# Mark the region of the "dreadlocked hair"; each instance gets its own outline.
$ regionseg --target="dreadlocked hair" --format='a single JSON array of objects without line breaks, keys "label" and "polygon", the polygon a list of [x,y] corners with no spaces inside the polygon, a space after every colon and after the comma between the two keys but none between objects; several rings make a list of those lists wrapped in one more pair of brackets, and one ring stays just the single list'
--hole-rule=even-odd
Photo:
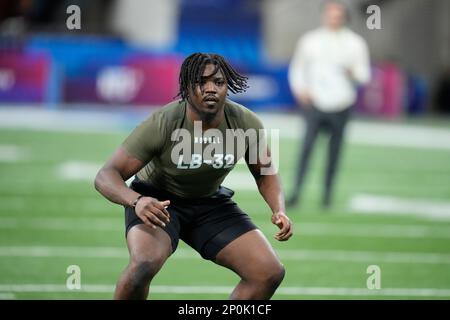
[{"label": "dreadlocked hair", "polygon": [[195,92],[196,87],[200,82],[207,64],[213,64],[215,67],[214,71],[211,75],[216,74],[219,70],[222,71],[224,77],[225,77],[228,89],[234,94],[238,93],[245,92],[248,87],[247,82],[248,78],[236,72],[230,64],[220,55],[216,54],[195,53],[187,57],[182,64],[179,79],[179,85],[180,89],[176,97],[180,96],[183,100],[187,99],[189,90],[190,89]]}]

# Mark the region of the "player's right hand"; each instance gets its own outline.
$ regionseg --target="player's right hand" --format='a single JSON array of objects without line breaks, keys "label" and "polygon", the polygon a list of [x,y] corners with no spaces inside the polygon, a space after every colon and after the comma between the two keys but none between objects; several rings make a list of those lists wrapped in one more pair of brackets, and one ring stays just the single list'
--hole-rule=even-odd
[{"label": "player's right hand", "polygon": [[137,203],[135,209],[136,215],[147,225],[156,230],[156,226],[165,227],[170,221],[170,215],[166,208],[170,205],[170,200],[163,201],[150,197],[142,197]]}]

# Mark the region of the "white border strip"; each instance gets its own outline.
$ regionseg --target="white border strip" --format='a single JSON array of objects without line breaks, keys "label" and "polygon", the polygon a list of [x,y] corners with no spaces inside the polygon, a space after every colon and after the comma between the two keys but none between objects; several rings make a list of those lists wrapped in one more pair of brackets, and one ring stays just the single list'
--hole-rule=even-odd
[{"label": "white border strip", "polygon": [[[325,250],[307,250],[275,249],[282,260],[293,261],[329,261],[352,262],[391,263],[426,264],[439,264],[450,265],[450,254],[430,253],[385,252],[363,251]],[[114,247],[61,247],[39,246],[0,246],[0,256],[7,257],[26,257],[30,258],[41,257],[68,257],[91,258],[103,259],[106,258],[113,258],[128,259],[128,253],[126,248]],[[196,259],[200,256],[194,251],[189,249],[179,248],[172,257],[174,259]]]}]

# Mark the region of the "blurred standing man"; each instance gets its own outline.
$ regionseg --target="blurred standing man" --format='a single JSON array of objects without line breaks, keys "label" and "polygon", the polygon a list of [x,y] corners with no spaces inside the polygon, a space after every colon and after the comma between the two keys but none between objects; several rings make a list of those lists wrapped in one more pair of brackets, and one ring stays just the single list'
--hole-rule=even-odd
[{"label": "blurred standing man", "polygon": [[338,163],[344,130],[349,117],[351,108],[356,101],[356,85],[366,84],[370,78],[370,70],[368,48],[364,39],[346,27],[347,14],[345,5],[337,1],[326,1],[323,7],[322,20],[323,26],[315,30],[309,32],[299,39],[289,70],[289,81],[292,92],[299,103],[305,110],[306,132],[292,196],[288,199],[287,205],[291,207],[297,204],[312,150],[318,133],[324,129],[328,132],[330,137],[324,191],[322,202],[324,207],[329,207],[332,199],[332,189]]}]

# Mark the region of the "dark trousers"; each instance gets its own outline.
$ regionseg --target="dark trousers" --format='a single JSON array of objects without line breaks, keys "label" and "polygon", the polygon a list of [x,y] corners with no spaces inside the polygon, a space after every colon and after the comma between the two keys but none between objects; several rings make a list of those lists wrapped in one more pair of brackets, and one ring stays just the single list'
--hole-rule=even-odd
[{"label": "dark trousers", "polygon": [[322,200],[323,206],[330,206],[332,198],[332,190],[340,155],[344,131],[350,115],[351,107],[339,112],[323,112],[313,107],[309,107],[305,112],[306,132],[300,156],[300,161],[297,169],[293,191],[292,195],[288,202],[289,205],[295,205],[298,201],[301,190],[307,170],[309,166],[310,158],[317,136],[320,131],[325,131],[329,134],[328,155],[324,185],[324,191]]}]

